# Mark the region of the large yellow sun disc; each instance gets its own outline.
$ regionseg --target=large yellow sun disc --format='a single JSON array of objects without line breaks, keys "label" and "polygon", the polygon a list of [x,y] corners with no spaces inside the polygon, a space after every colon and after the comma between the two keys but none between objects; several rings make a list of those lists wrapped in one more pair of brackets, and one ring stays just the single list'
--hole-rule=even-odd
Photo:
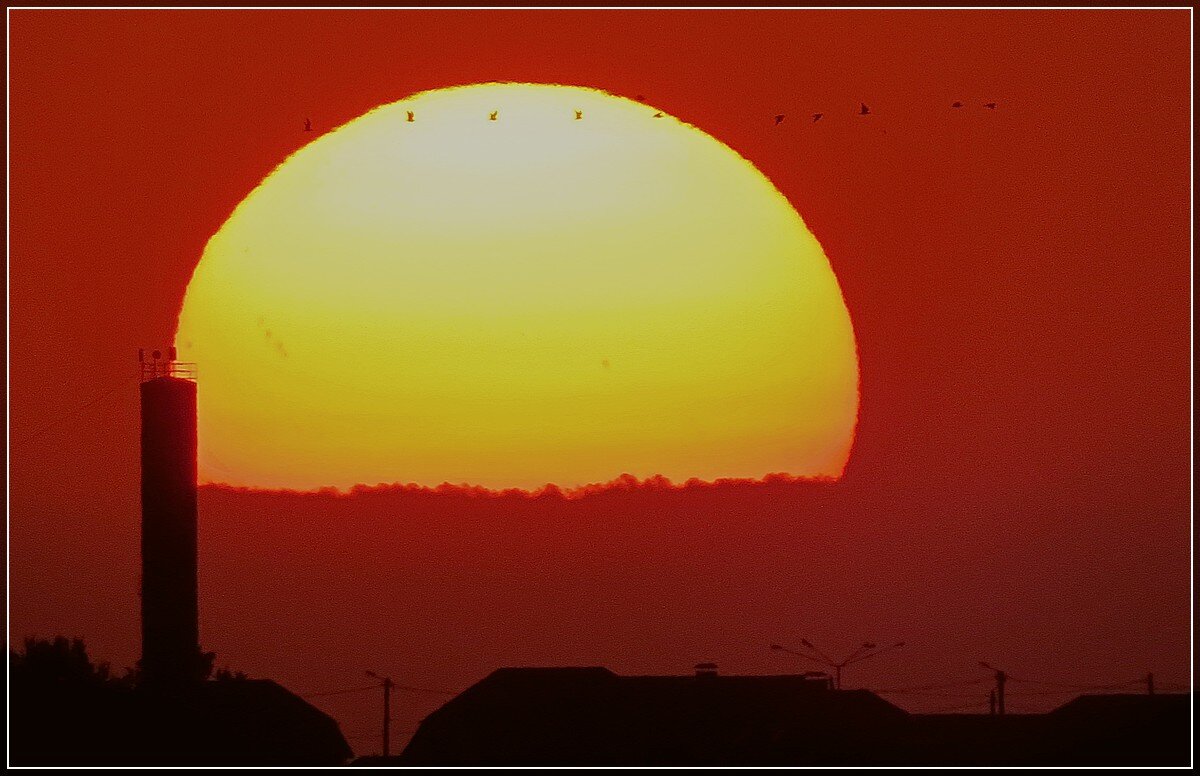
[{"label": "large yellow sun disc", "polygon": [[841,476],[853,437],[858,405],[858,370],[852,327],[836,279],[819,244],[784,197],[751,164],[714,138],[646,105],[591,89],[529,84],[489,84],[426,92],[377,109],[317,139],[287,159],[244,200],[208,244],[187,290],[176,339],[181,358],[198,363],[201,477],[228,484],[303,489],[387,482],[466,483],[496,488],[601,483],[625,473],[683,480],[767,475]]}]

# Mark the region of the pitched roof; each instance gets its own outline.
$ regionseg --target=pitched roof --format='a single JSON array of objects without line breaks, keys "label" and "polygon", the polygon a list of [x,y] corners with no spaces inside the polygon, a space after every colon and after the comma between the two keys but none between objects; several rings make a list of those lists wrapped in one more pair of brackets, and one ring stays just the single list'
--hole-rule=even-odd
[{"label": "pitched roof", "polygon": [[801,745],[813,757],[836,750],[843,759],[856,757],[848,740],[870,729],[873,736],[907,717],[904,711],[867,691],[831,691],[826,682],[796,675],[774,676],[619,676],[600,666],[572,668],[509,668],[497,670],[426,718],[401,758],[405,764],[707,764],[788,761],[791,749]]}]

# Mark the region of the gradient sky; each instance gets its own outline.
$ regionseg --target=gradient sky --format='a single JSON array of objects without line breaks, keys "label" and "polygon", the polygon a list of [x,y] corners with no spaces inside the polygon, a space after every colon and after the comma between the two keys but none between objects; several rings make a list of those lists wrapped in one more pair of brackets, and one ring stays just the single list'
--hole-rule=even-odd
[{"label": "gradient sky", "polygon": [[[10,477],[11,639],[30,633],[85,635],[98,657],[128,666],[137,652],[137,347],[169,342],[189,277],[207,241],[245,194],[305,141],[304,116],[320,132],[415,91],[487,80],[577,83],[647,100],[712,134],[755,163],[792,202],[827,252],[854,322],[862,376],[861,423],[844,480],[833,487],[728,485],[691,492],[623,491],[572,502],[387,492],[340,499],[206,490],[201,496],[202,640],[224,663],[305,691],[358,685],[366,667],[412,683],[457,691],[501,664],[605,664],[621,672],[683,672],[709,658],[731,673],[791,670],[764,645],[807,637],[835,652],[869,638],[910,642],[903,652],[864,666],[853,678],[879,688],[978,677],[981,659],[1028,678],[1104,684],[1155,670],[1167,682],[1187,681],[1189,650],[1189,17],[1186,11],[773,11],[769,12],[11,11]],[[355,737],[374,724],[375,700],[352,694],[322,701]],[[438,696],[413,696],[400,706],[401,729],[432,709]],[[956,698],[909,698],[909,707],[951,706]]]}]

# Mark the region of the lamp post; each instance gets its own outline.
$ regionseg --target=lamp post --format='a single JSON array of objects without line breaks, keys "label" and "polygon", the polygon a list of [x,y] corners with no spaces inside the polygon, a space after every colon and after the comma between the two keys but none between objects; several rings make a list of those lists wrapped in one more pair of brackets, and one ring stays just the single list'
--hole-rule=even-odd
[{"label": "lamp post", "polygon": [[390,677],[382,677],[372,671],[367,670],[366,676],[376,679],[381,680],[384,693],[383,696],[383,719],[382,742],[383,757],[390,757],[390,700],[391,690],[394,685],[394,683]]},{"label": "lamp post", "polygon": [[871,642],[865,642],[849,655],[840,661],[834,659],[819,649],[807,639],[801,639],[800,644],[812,653],[790,649],[784,646],[776,644],[769,645],[772,650],[782,652],[825,665],[834,669],[834,688],[840,690],[842,669],[850,665],[903,646],[906,642],[897,642],[883,647]]}]

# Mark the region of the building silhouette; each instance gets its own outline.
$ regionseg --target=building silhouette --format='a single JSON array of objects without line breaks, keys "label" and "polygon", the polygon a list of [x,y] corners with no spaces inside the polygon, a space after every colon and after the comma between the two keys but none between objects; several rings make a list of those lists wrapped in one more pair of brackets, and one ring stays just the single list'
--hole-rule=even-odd
[{"label": "building silhouette", "polygon": [[396,764],[418,766],[539,765],[586,766],[786,765],[791,764],[870,765],[887,760],[877,755],[894,750],[908,715],[901,709],[867,690],[831,691],[828,678],[799,675],[767,676],[722,676],[712,664],[701,664],[692,676],[620,676],[604,668],[504,668],[496,671],[425,718]]},{"label": "building silhouette", "polygon": [[619,676],[604,668],[508,668],[497,670],[426,717],[399,758],[361,758],[356,764],[424,766],[953,766],[1187,765],[1190,760],[1190,694],[1081,696],[1048,714],[910,714],[867,690],[835,690],[826,679],[809,676],[721,676],[711,664],[702,664],[693,676]]}]

